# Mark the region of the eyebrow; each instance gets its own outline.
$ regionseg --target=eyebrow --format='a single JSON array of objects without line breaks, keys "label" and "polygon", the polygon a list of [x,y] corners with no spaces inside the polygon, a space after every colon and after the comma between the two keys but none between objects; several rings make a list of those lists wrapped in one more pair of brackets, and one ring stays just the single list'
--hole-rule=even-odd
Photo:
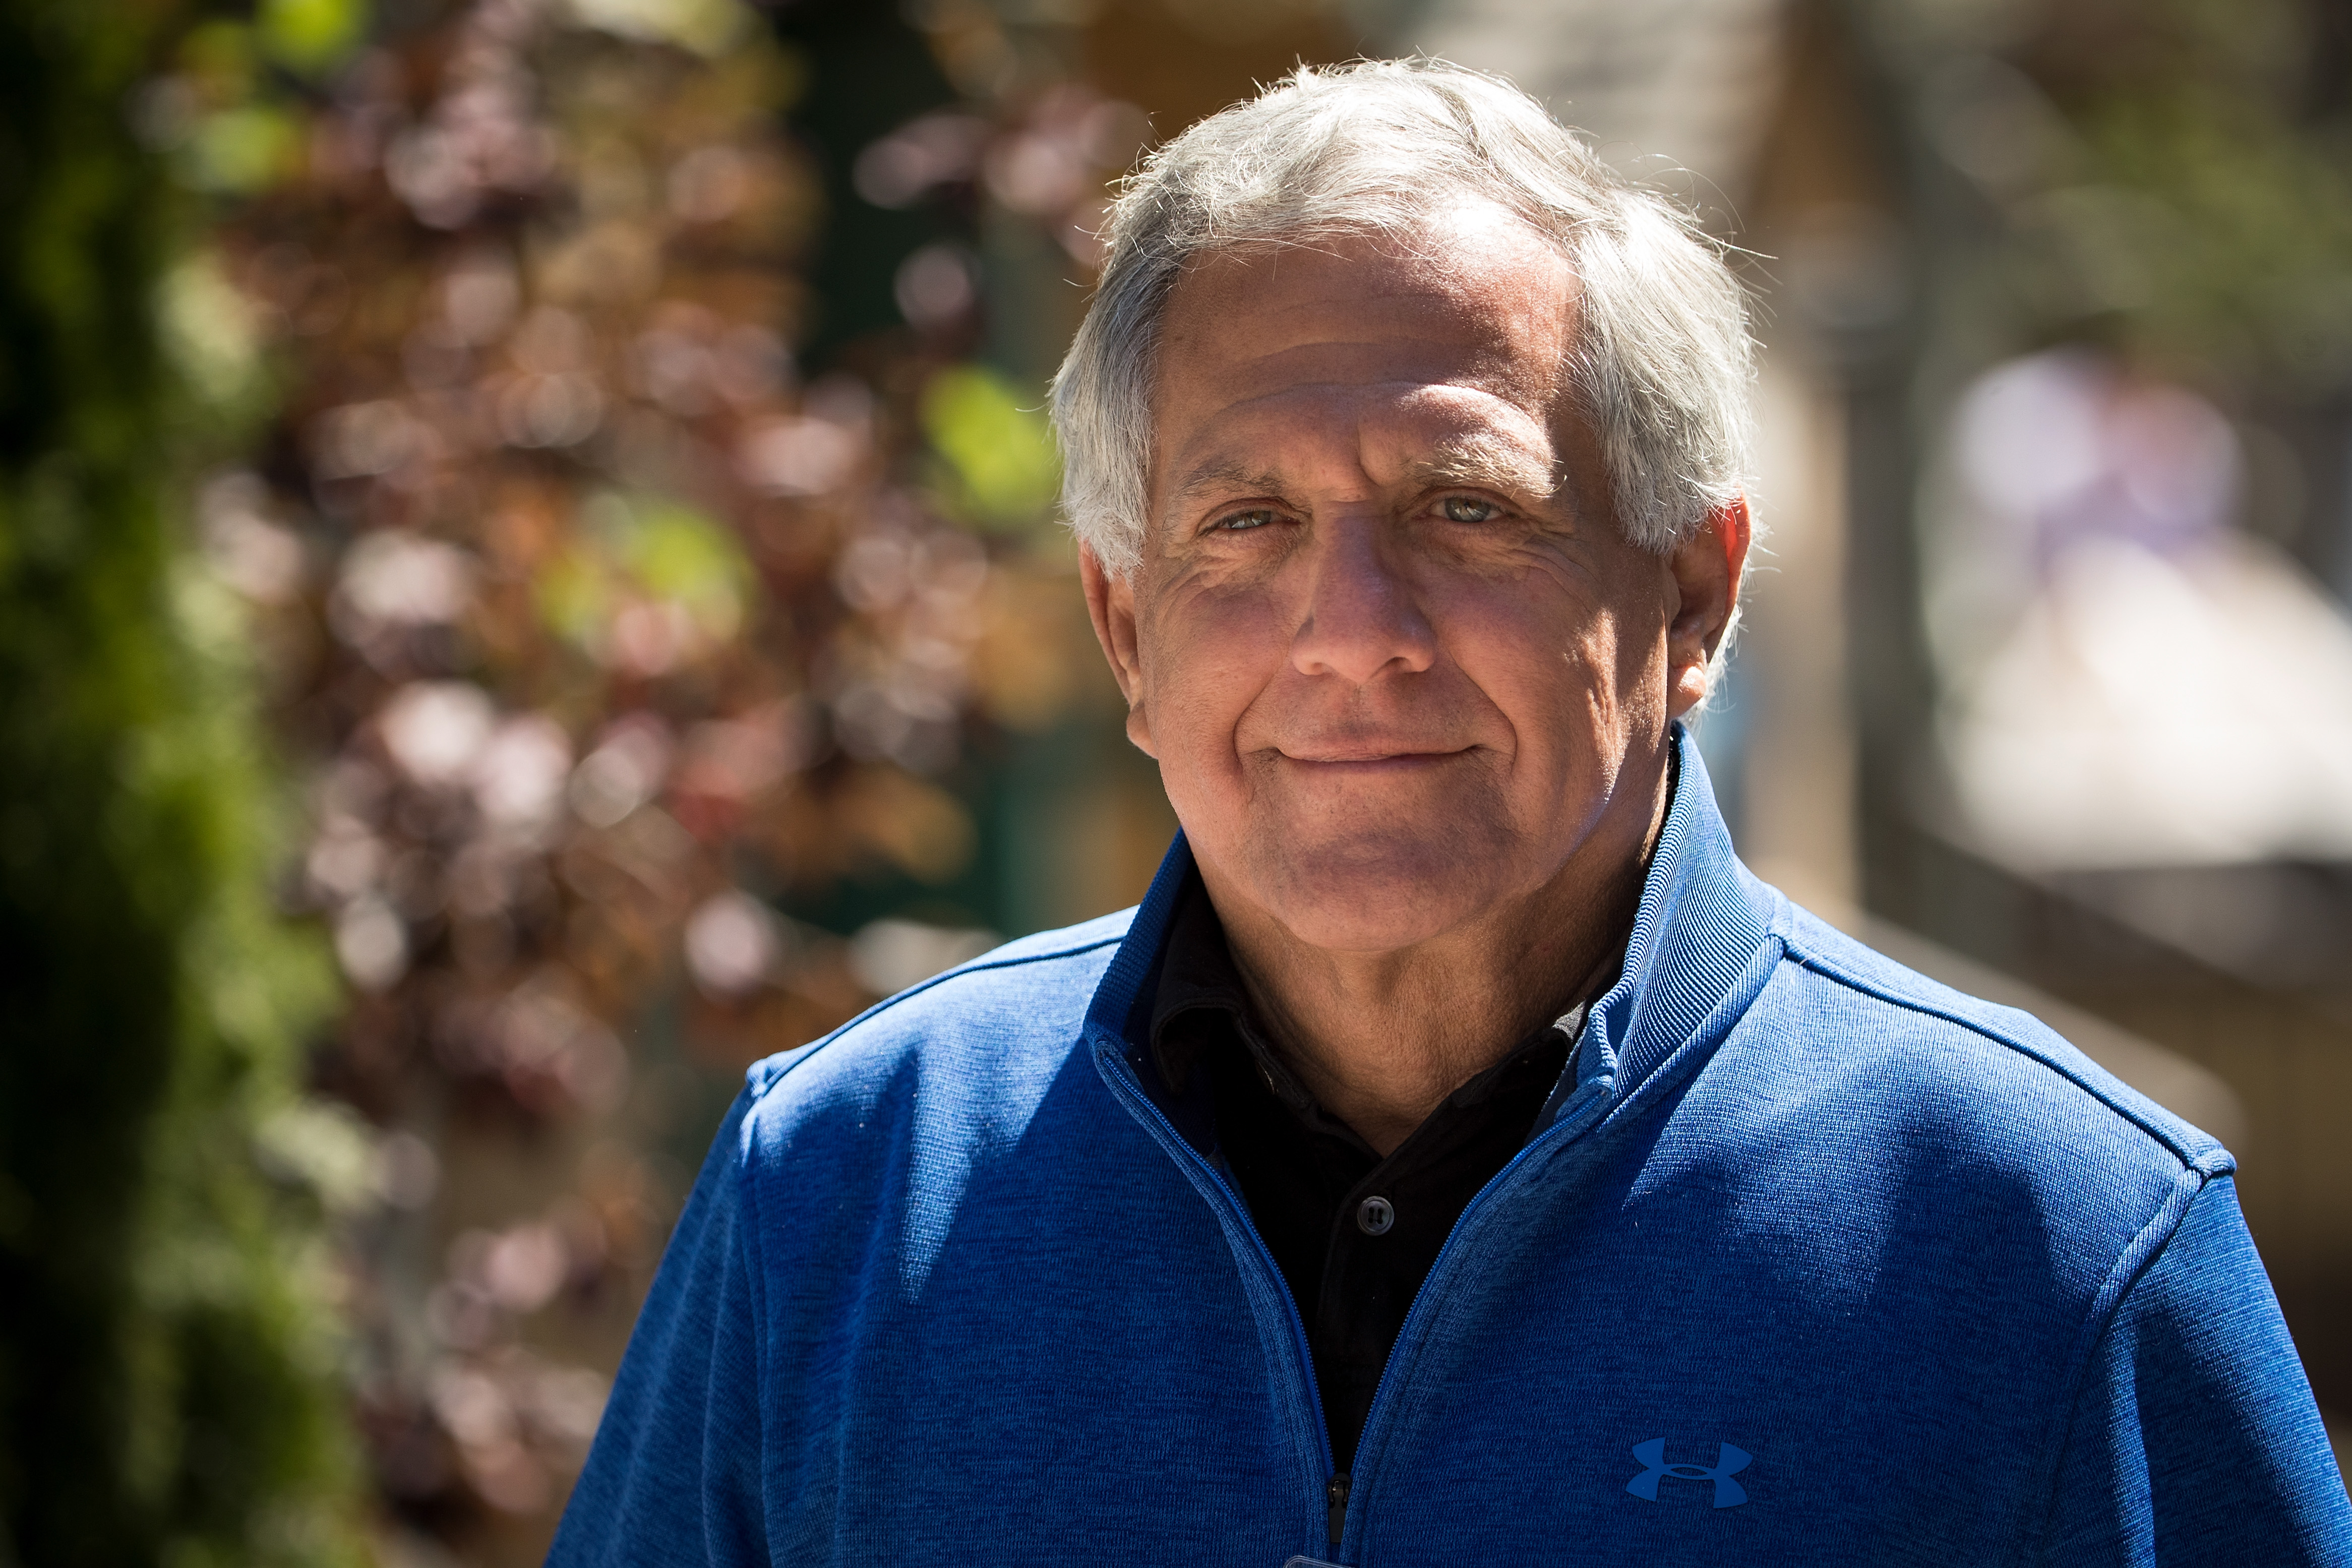
[{"label": "eyebrow", "polygon": [[1212,489],[1232,489],[1278,495],[1283,488],[1279,479],[1270,471],[1250,468],[1230,458],[1213,458],[1193,468],[1171,491],[1171,501],[1181,501]]},{"label": "eyebrow", "polygon": [[1549,500],[1564,491],[1567,477],[1563,464],[1548,464],[1518,444],[1486,434],[1460,437],[1443,443],[1430,455],[1408,467],[1408,478],[1427,485],[1468,484],[1524,494],[1538,500]]},{"label": "eyebrow", "polygon": [[[1423,485],[1470,484],[1518,492],[1547,500],[1564,490],[1567,477],[1562,464],[1549,465],[1519,445],[1494,436],[1482,434],[1451,438],[1407,467],[1404,479]],[[1209,490],[1230,489],[1280,496],[1286,488],[1278,476],[1267,470],[1252,468],[1232,458],[1212,458],[1193,468],[1171,491],[1171,501],[1180,502]]]}]

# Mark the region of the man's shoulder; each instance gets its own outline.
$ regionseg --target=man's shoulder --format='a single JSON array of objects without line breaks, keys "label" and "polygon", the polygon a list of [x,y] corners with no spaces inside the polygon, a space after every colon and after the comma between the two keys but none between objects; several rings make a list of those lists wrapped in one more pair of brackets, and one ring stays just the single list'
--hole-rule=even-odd
[{"label": "man's shoulder", "polygon": [[1780,925],[1785,954],[1772,1012],[1801,1028],[1806,1051],[1863,1126],[1891,1120],[1910,1131],[1998,1163],[2032,1164],[2046,1173],[2093,1179],[2124,1171],[2167,1182],[2195,1171],[2202,1178],[2229,1171],[2234,1163],[2217,1140],[2119,1080],[2031,1013],[1971,995],[1908,967],[1800,909]]},{"label": "man's shoulder", "polygon": [[1078,1039],[1088,1005],[1135,913],[1131,908],[1074,926],[1020,938],[887,998],[815,1042],[770,1057],[751,1067],[747,1076],[754,1124],[774,1125],[821,1106],[851,1101],[877,1108],[885,1100],[953,1083],[959,1098],[1018,1092],[1024,1084],[1057,1067]]}]

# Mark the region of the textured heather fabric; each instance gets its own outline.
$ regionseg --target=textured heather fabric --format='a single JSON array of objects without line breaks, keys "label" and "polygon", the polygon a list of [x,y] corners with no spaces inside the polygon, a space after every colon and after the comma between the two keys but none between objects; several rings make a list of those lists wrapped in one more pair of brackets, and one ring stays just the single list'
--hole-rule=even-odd
[{"label": "textured heather fabric", "polygon": [[556,1564],[1205,1564],[1278,1568],[1294,1554],[1364,1568],[1444,1563],[2339,1563],[2352,1561],[2352,1513],[2216,1143],[2117,1083],[2027,1016],[1963,997],[1872,953],[1794,908],[1738,865],[1689,742],[1624,964],[1527,1146],[1465,1210],[1411,1310],[1362,1435],[1339,1543],[1327,1537],[1328,1455],[1297,1313],[1232,1186],[1142,1089],[1135,1020],[1188,859],[1181,839],[1140,910],[1013,944],[876,1008],[818,1046],[753,1068],[674,1237],[550,1560]]}]

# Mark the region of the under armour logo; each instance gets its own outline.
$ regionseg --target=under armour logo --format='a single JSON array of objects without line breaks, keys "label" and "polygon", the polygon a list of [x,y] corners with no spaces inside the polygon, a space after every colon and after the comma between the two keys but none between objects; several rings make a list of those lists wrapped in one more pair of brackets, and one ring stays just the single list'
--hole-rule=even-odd
[{"label": "under armour logo", "polygon": [[1748,1500],[1744,1489],[1732,1477],[1750,1464],[1752,1456],[1729,1443],[1719,1443],[1717,1463],[1712,1468],[1693,1464],[1667,1464],[1664,1458],[1665,1438],[1654,1438],[1633,1446],[1632,1455],[1646,1468],[1626,1484],[1626,1490],[1638,1498],[1656,1502],[1660,1479],[1668,1477],[1687,1480],[1711,1480],[1715,1489],[1713,1507],[1719,1509],[1738,1506]]}]

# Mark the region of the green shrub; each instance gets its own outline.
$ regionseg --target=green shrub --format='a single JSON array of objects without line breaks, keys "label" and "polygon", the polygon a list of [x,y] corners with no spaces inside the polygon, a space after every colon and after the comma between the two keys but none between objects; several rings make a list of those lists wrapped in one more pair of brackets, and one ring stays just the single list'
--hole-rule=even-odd
[{"label": "green shrub", "polygon": [[257,750],[233,608],[202,580],[171,509],[191,411],[159,341],[153,306],[173,253],[171,187],[130,129],[131,99],[171,20],[170,6],[14,0],[0,18],[0,1558],[52,1568],[85,1563],[319,1563],[355,1555],[315,1162],[269,1155],[307,1111],[297,1091],[299,1046],[332,995],[323,961],[269,906],[268,772]]}]

